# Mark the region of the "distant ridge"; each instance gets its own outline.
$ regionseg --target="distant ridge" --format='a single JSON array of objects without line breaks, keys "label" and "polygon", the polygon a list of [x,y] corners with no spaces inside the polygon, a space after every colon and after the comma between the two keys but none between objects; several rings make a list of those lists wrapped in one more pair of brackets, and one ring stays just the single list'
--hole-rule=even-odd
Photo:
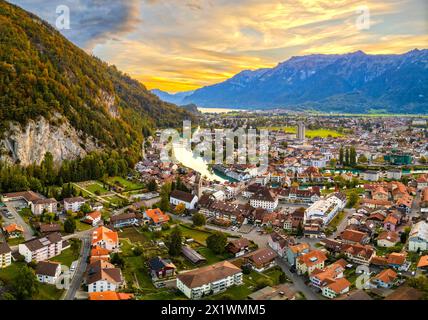
[{"label": "distant ridge", "polygon": [[[194,103],[202,107],[223,108],[284,108],[298,110],[316,110],[326,112],[336,112],[365,113],[374,111],[394,113],[428,113],[428,49],[421,50],[415,49],[404,54],[370,55],[361,51],[345,54],[335,54],[331,55],[317,54],[293,57],[271,69],[261,69],[253,71],[246,70],[221,83],[201,88],[191,93],[180,93],[173,96],[181,98],[180,104]],[[156,93],[162,100],[171,101],[168,96],[163,96]]]}]

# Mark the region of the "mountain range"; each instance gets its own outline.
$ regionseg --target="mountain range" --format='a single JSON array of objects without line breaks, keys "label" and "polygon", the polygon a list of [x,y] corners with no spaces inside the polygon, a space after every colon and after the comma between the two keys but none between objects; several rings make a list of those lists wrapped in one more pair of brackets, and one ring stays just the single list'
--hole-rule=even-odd
[{"label": "mountain range", "polygon": [[24,164],[39,163],[47,151],[52,153],[56,161],[84,156],[88,152],[100,149],[116,150],[124,154],[135,155],[139,153],[143,138],[159,127],[179,127],[182,120],[195,118],[193,114],[184,109],[162,101],[148,90],[139,82],[97,58],[88,54],[62,36],[57,30],[36,16],[4,1],[0,1],[0,159]]},{"label": "mountain range", "polygon": [[165,101],[169,101],[178,104],[186,104],[193,103],[201,107],[259,109],[281,108],[293,110],[315,110],[327,112],[344,112],[357,113],[374,112],[409,113],[428,113],[428,49],[420,50],[416,49],[403,54],[370,55],[361,51],[345,54],[334,54],[330,55],[318,54],[303,56],[295,56],[273,68],[265,68],[252,71],[246,70],[223,82],[205,87],[189,92],[182,92],[171,95],[157,90],[151,91]]}]

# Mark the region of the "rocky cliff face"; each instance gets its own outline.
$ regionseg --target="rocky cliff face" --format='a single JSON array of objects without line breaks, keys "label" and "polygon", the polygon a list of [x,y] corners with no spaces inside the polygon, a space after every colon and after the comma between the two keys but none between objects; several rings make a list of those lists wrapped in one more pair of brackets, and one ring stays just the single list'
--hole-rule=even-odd
[{"label": "rocky cliff face", "polygon": [[50,124],[44,117],[36,121],[30,121],[26,126],[22,127],[17,124],[11,124],[9,129],[0,141],[1,159],[15,163],[18,162],[23,165],[28,165],[34,163],[40,164],[43,159],[46,152],[50,152],[53,156],[55,161],[59,162],[66,159],[73,159],[77,157],[86,155],[89,152],[98,148],[96,142],[89,138],[85,138],[80,134],[70,125],[68,121],[58,118],[56,120],[57,125]]}]

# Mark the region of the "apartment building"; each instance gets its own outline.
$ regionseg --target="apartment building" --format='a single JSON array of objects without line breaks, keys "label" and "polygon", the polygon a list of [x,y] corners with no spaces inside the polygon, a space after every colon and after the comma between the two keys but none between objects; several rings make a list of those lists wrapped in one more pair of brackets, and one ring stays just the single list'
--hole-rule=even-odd
[{"label": "apartment building", "polygon": [[177,288],[182,292],[190,299],[199,299],[205,296],[219,293],[234,285],[241,285],[243,280],[242,279],[243,275],[241,269],[226,260],[212,265],[187,272],[177,275]]},{"label": "apartment building", "polygon": [[44,237],[39,238],[31,240],[21,244],[19,244],[18,249],[19,253],[24,256],[26,262],[28,263],[34,260],[38,262],[41,261],[47,260],[60,254],[64,248],[63,244],[64,241],[60,233],[51,233]]}]

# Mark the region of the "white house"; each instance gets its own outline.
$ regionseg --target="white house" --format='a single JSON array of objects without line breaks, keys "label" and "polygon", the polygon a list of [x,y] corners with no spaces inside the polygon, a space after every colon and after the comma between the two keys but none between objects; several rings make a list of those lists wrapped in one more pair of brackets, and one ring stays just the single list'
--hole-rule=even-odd
[{"label": "white house", "polygon": [[118,233],[107,228],[103,226],[99,226],[96,230],[93,231],[91,245],[94,247],[100,247],[106,249],[110,251],[115,251],[119,249],[119,240]]},{"label": "white house", "polygon": [[63,247],[63,243],[64,241],[60,233],[52,233],[40,238],[34,239],[18,245],[18,249],[19,253],[24,256],[26,262],[28,263],[34,260],[38,262],[41,261],[47,260],[58,255],[62,253]]},{"label": "white house", "polygon": [[277,208],[278,204],[278,196],[273,194],[268,188],[261,188],[258,192],[251,196],[250,201],[250,205],[255,208],[262,208],[269,211],[273,211]]},{"label": "white house", "polygon": [[69,211],[76,212],[80,211],[81,206],[85,203],[85,199],[82,197],[74,197],[72,198],[65,198],[64,201],[64,211]]},{"label": "white house", "polygon": [[348,292],[350,288],[351,284],[346,278],[341,278],[330,281],[330,283],[326,285],[322,288],[322,295],[328,298],[335,298]]},{"label": "white house", "polygon": [[378,181],[379,179],[379,172],[371,170],[370,170],[363,172],[363,179],[369,181]]},{"label": "white house", "polygon": [[12,259],[12,251],[6,242],[2,243],[0,243],[0,269],[5,268],[11,265]]},{"label": "white house", "polygon": [[52,199],[40,199],[33,202],[31,202],[31,210],[34,215],[40,215],[45,211],[49,213],[56,213],[57,211],[57,202],[55,199],[51,198]]},{"label": "white house", "polygon": [[197,196],[190,193],[179,190],[175,190],[171,192],[170,199],[170,203],[175,206],[181,203],[185,205],[186,209],[191,210],[195,209],[196,203],[197,205],[198,198]]},{"label": "white house", "polygon": [[402,178],[402,170],[400,169],[391,169],[387,171],[387,177],[388,179],[399,180]]},{"label": "white house", "polygon": [[207,295],[219,293],[234,285],[241,285],[243,282],[243,275],[241,269],[227,261],[223,261],[212,265],[197,269],[187,272],[183,272],[177,275],[177,288],[186,296],[190,299],[199,299]]},{"label": "white house", "polygon": [[98,260],[89,265],[87,269],[86,276],[86,283],[88,287],[88,293],[94,292],[117,291],[123,287],[125,283],[122,274],[121,270],[110,263],[102,260]]},{"label": "white house", "polygon": [[41,261],[37,264],[36,271],[36,275],[39,282],[53,285],[56,284],[59,277],[61,273],[61,264],[55,262],[45,261]]},{"label": "white house", "polygon": [[409,251],[413,252],[422,251],[428,250],[428,223],[424,221],[420,221],[413,226],[409,235]]}]

